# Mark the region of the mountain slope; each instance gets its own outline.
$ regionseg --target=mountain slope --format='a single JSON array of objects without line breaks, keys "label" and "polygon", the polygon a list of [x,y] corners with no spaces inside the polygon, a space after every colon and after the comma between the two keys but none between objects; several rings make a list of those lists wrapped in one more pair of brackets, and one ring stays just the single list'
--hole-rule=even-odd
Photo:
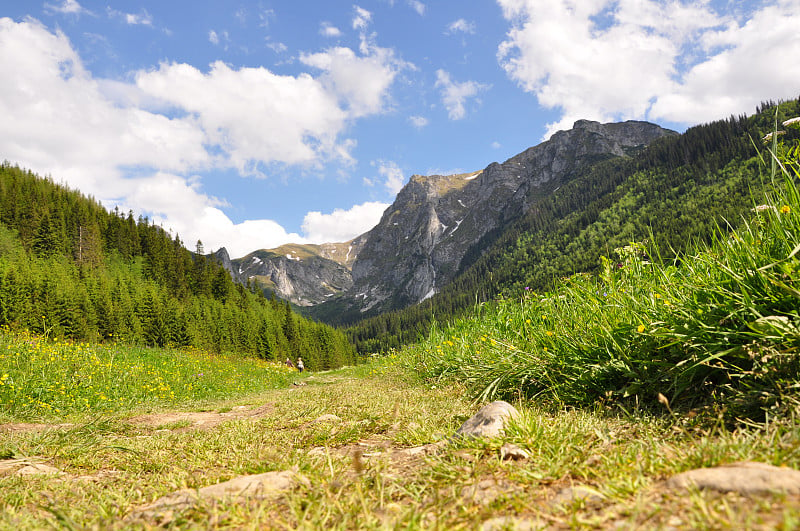
[{"label": "mountain slope", "polygon": [[352,287],[351,267],[363,245],[363,238],[357,238],[348,242],[317,245],[288,244],[274,249],[266,249],[253,252],[241,258],[230,261],[229,270],[234,277],[243,282],[257,282],[262,288],[273,292],[282,299],[288,300],[299,307],[318,304]]},{"label": "mountain slope", "polygon": [[408,306],[423,301],[442,289],[478,256],[513,222],[526,214],[539,197],[546,196],[577,175],[581,169],[604,159],[631,154],[658,138],[675,134],[656,125],[643,122],[604,124],[581,120],[571,130],[558,132],[549,140],[511,158],[501,164],[494,162],[481,171],[458,175],[413,176],[384,214],[378,225],[362,237],[365,241],[352,267],[353,286],[332,301],[312,309],[311,314],[321,319],[345,322]]},{"label": "mountain slope", "polygon": [[[433,320],[445,320],[481,302],[503,294],[515,297],[526,288],[536,290],[547,289],[554,279],[598,267],[600,255],[613,256],[613,250],[633,241],[656,237],[662,249],[672,249],[678,254],[698,239],[708,238],[717,224],[737,224],[745,210],[753,207],[752,196],[764,190],[753,142],[771,131],[775,118],[775,108],[764,105],[756,116],[736,117],[689,129],[685,134],[660,139],[634,157],[609,159],[586,167],[552,194],[543,194],[533,200],[527,213],[506,228],[491,247],[474,256],[473,263],[465,256],[463,270],[434,297],[416,305],[363,320],[349,329],[349,335],[363,353],[399,346],[427,334]],[[782,104],[778,119],[800,115],[800,104],[795,101]]]}]

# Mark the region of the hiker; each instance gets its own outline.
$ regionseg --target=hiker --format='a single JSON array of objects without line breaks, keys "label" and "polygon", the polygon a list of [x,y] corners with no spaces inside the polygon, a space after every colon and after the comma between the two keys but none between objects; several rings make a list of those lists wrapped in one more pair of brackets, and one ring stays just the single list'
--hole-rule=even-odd
[{"label": "hiker", "polygon": [[296,365],[299,372],[303,372],[304,368],[304,364],[303,363],[302,358],[298,357],[297,363]]},{"label": "hiker", "polygon": [[285,361],[285,365],[290,368],[295,368],[295,367],[292,361],[287,357]]}]

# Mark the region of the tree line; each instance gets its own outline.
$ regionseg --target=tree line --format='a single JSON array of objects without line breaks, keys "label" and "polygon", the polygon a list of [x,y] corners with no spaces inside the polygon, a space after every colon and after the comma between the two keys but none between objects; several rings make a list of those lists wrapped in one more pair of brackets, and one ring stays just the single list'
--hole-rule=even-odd
[{"label": "tree line", "polygon": [[219,352],[234,352],[275,360],[302,357],[310,369],[332,368],[357,361],[357,357],[345,334],[328,326],[306,320],[293,312],[287,302],[266,298],[257,287],[235,283],[219,261],[203,254],[202,242],[197,242],[195,254],[186,249],[182,241],[143,216],[135,218],[133,212],[107,211],[95,199],[5,161],[0,167],[0,326],[24,328],[41,334],[83,341],[124,341],[154,346],[194,347]]}]

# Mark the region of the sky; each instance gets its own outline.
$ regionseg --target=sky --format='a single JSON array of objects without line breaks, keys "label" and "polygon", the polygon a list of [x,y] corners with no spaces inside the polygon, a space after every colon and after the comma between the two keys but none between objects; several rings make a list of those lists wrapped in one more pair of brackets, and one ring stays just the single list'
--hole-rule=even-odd
[{"label": "sky", "polygon": [[0,14],[0,157],[93,197],[107,208],[142,215],[176,235],[192,250],[200,239],[207,253],[225,246],[233,258],[287,243],[344,242],[371,229],[411,175],[467,173],[508,158],[585,118],[598,121],[647,120],[678,131],[735,114],[752,114],[759,102],[800,97],[800,0],[355,0],[259,0],[255,1],[153,0],[2,0]]}]

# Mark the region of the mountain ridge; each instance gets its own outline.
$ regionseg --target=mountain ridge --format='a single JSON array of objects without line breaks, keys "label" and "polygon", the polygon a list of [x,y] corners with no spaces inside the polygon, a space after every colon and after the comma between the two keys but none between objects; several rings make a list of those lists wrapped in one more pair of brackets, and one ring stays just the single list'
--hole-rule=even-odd
[{"label": "mountain ridge", "polygon": [[354,318],[405,307],[429,298],[465,268],[465,259],[474,260],[507,225],[528,211],[535,195],[551,192],[580,168],[605,158],[627,156],[658,138],[677,133],[647,122],[631,121],[605,124],[579,119],[571,130],[556,132],[549,140],[533,146],[501,163],[493,162],[481,170],[453,175],[412,175],[374,228],[349,242],[317,245],[289,245],[270,250],[259,250],[231,262],[231,272],[241,280],[249,279],[306,309],[314,317],[325,320],[330,313],[343,313]]}]

